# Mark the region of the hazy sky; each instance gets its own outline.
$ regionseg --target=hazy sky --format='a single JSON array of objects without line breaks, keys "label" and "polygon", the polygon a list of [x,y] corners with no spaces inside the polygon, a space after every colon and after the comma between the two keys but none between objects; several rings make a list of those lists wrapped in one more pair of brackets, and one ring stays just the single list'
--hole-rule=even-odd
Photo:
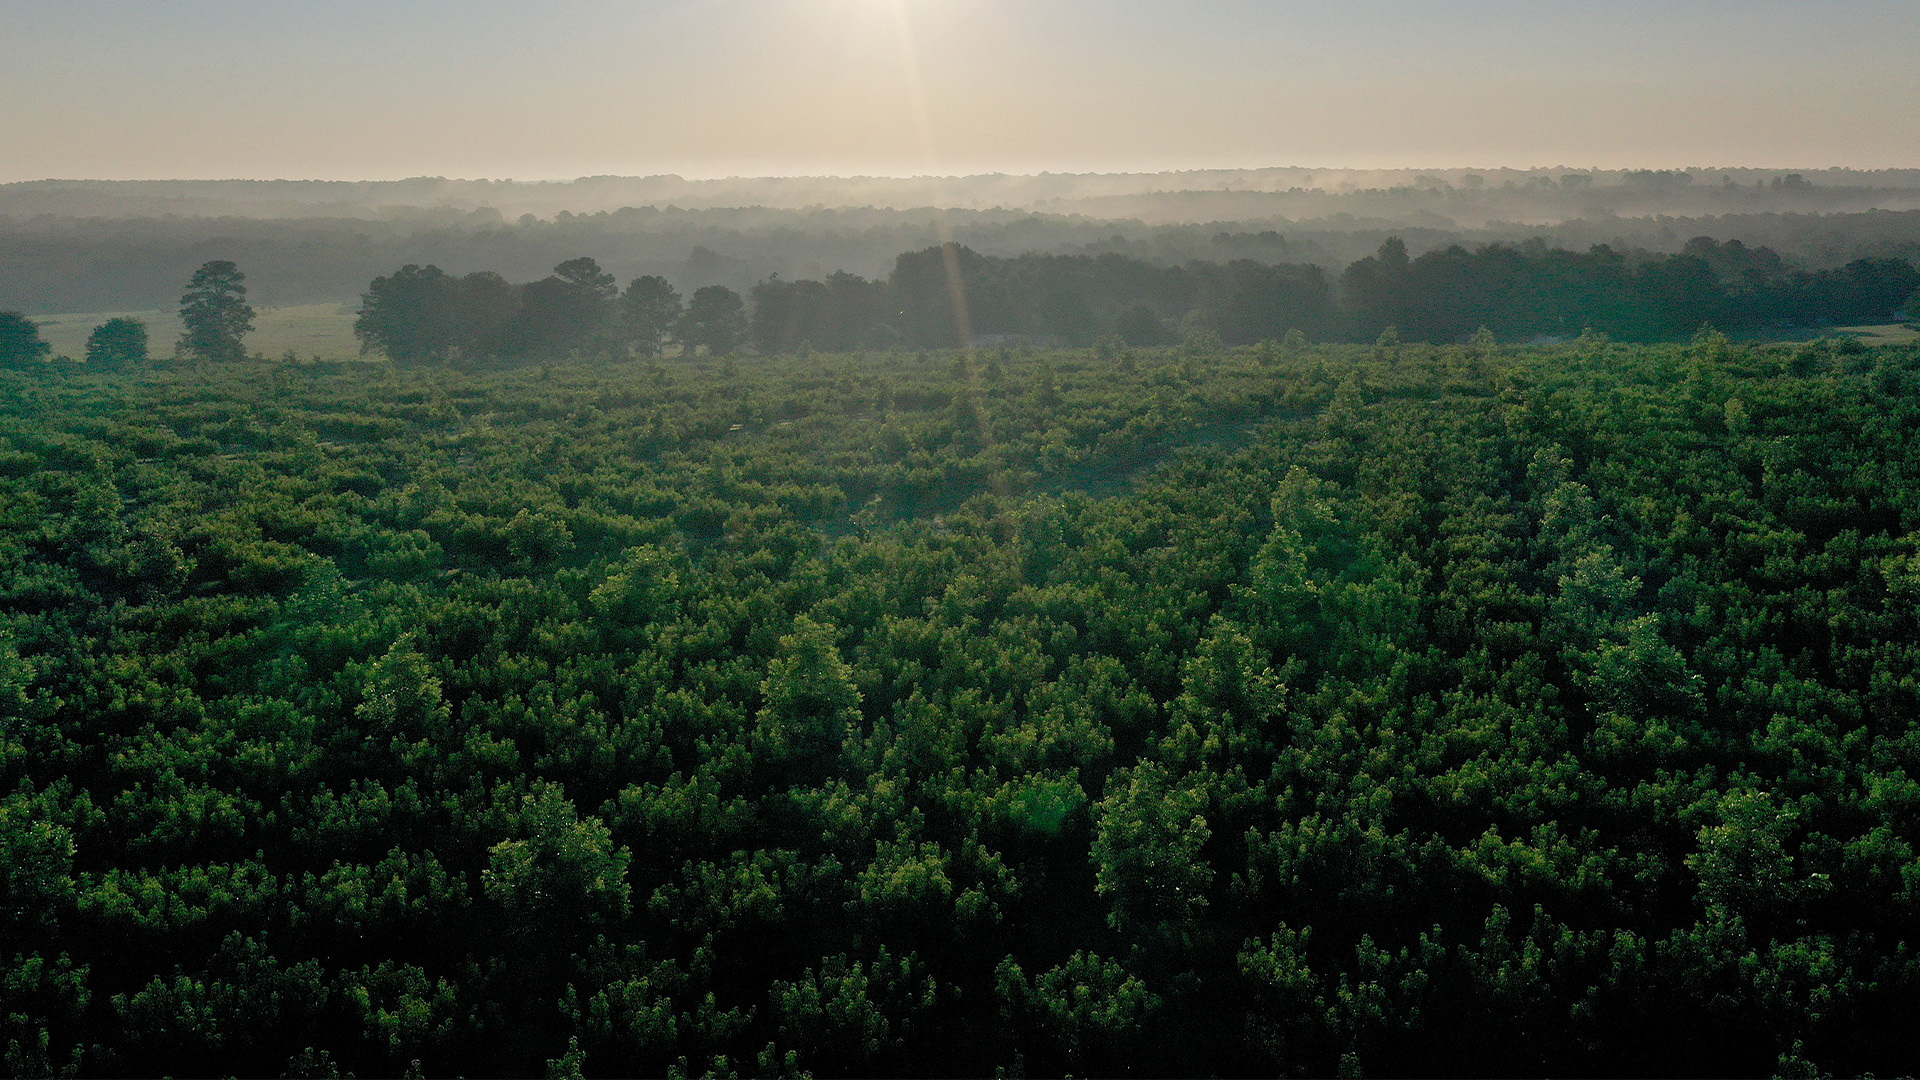
[{"label": "hazy sky", "polygon": [[1900,0],[1005,0],[0,0],[0,39],[11,43],[0,71],[0,181],[47,178],[392,178],[415,175],[536,179],[596,174],[768,175],[1084,171],[1271,166],[1920,167],[1920,1]]}]

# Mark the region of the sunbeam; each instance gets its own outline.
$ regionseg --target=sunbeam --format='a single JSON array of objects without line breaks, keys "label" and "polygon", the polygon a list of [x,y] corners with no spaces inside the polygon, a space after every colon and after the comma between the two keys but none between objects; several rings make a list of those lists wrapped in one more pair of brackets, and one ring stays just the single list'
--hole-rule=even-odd
[{"label": "sunbeam", "polygon": [[[927,174],[936,178],[940,175],[933,120],[909,8],[909,0],[868,0],[885,11],[895,30],[907,98],[920,141]],[[957,345],[970,351],[974,343],[967,297],[950,218],[942,208],[936,215],[935,226],[941,247],[956,330]],[[944,208],[951,200],[939,199],[937,205]]]}]

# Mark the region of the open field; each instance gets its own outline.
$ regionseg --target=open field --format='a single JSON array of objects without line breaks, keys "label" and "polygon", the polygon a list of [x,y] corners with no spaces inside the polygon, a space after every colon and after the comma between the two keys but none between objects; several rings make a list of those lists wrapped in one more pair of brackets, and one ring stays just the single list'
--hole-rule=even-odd
[{"label": "open field", "polygon": [[[256,310],[255,329],[245,338],[249,351],[278,358],[290,350],[303,358],[344,359],[359,356],[359,344],[353,333],[354,309],[343,302]],[[84,357],[87,337],[99,324],[113,317],[133,317],[147,323],[152,354],[167,356],[182,329],[176,312],[161,310],[130,311],[74,313],[31,316],[56,356]]]},{"label": "open field", "polygon": [[1849,326],[1836,328],[1836,333],[1854,337],[1865,344],[1886,345],[1912,344],[1920,341],[1920,324],[1910,322],[1882,325]]}]

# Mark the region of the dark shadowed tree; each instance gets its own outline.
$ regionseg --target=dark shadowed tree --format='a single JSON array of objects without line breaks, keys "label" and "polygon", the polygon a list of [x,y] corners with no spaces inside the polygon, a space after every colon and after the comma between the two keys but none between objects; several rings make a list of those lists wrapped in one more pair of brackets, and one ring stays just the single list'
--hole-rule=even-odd
[{"label": "dark shadowed tree", "polygon": [[244,337],[253,327],[254,310],[246,302],[245,276],[232,261],[213,260],[205,263],[194,273],[181,300],[180,315],[184,330],[179,343],[183,354],[203,360],[237,360],[245,357]]},{"label": "dark shadowed tree", "polygon": [[1341,294],[1356,323],[1356,334],[1364,335],[1405,320],[1406,314],[1410,262],[1405,244],[1397,237],[1389,237],[1375,254],[1349,265],[1340,278]]},{"label": "dark shadowed tree", "polygon": [[1303,327],[1322,333],[1331,317],[1329,289],[1323,272],[1316,266],[1280,266],[1242,259],[1223,264],[1190,264],[1188,277],[1196,285],[1198,305],[1213,311],[1214,328],[1227,344],[1239,345],[1282,336],[1288,328]]},{"label": "dark shadowed tree", "polygon": [[593,258],[582,256],[560,263],[554,269],[554,276],[603,301],[611,301],[619,292],[616,279],[612,274],[604,272]]},{"label": "dark shadowed tree", "polygon": [[424,360],[454,344],[458,282],[432,264],[425,267],[409,264],[389,276],[375,278],[361,298],[362,304],[353,327],[363,353],[378,349],[394,360]]},{"label": "dark shadowed tree", "polygon": [[1905,300],[1920,287],[1920,272],[1906,260],[1894,258],[1862,258],[1849,263],[1836,274],[1842,281],[1841,298],[1833,304],[1831,317],[1836,321],[1869,321],[1887,318],[1905,304],[1908,314],[1913,315],[1912,305]]},{"label": "dark shadowed tree", "polygon": [[750,336],[756,348],[764,354],[791,352],[802,342],[811,344],[814,340],[810,332],[817,328],[820,313],[824,306],[825,287],[815,280],[784,281],[776,277],[753,286],[750,292],[752,311],[750,318]]},{"label": "dark shadowed tree", "polygon": [[1147,347],[1169,344],[1173,337],[1160,315],[1149,305],[1142,301],[1130,305],[1119,313],[1116,323],[1116,331],[1129,345]]},{"label": "dark shadowed tree", "polygon": [[826,349],[847,350],[878,345],[894,339],[896,332],[888,325],[893,313],[890,291],[884,281],[866,279],[844,271],[836,271],[826,279],[827,316],[823,334]]},{"label": "dark shadowed tree", "polygon": [[17,365],[37,360],[45,356],[50,350],[50,346],[40,338],[37,325],[20,312],[14,311],[0,312],[0,365]]},{"label": "dark shadowed tree", "polygon": [[710,354],[723,355],[731,353],[743,340],[747,327],[744,302],[740,294],[725,286],[713,285],[697,289],[678,327],[677,336],[690,353],[704,346]]},{"label": "dark shadowed tree", "polygon": [[1635,318],[1631,328],[1642,338],[1672,337],[1724,319],[1725,295],[1708,263],[1697,256],[1675,255],[1663,260],[1652,261],[1636,269],[1629,280]]},{"label": "dark shadowed tree", "polygon": [[455,302],[453,342],[467,356],[501,356],[509,350],[520,307],[521,289],[494,271],[478,271],[464,276],[459,281]]},{"label": "dark shadowed tree", "polygon": [[619,309],[622,337],[635,354],[647,357],[658,356],[683,311],[682,297],[664,277],[649,275],[634,279],[620,297]]},{"label": "dark shadowed tree", "polygon": [[806,345],[830,351],[848,351],[884,341],[889,335],[885,326],[891,309],[887,284],[840,271],[823,281],[782,281],[776,278],[756,285],[752,291],[751,333],[757,348],[766,353],[789,352]]},{"label": "dark shadowed tree", "polygon": [[561,353],[576,348],[589,347],[593,339],[607,329],[618,287],[613,276],[602,271],[592,258],[580,257],[557,264],[553,275],[524,286],[521,292],[520,331],[522,347],[529,351]]},{"label": "dark shadowed tree", "polygon": [[145,324],[136,318],[118,317],[109,320],[95,328],[90,334],[86,344],[86,360],[91,364],[118,364],[143,362],[148,359],[149,337]]},{"label": "dark shadowed tree", "polygon": [[966,246],[950,243],[898,256],[889,282],[902,333],[907,339],[923,346],[946,348],[972,345],[977,336],[1032,332],[1035,318],[1024,318],[1039,292],[1032,281],[1014,282],[1008,261],[980,255]]}]

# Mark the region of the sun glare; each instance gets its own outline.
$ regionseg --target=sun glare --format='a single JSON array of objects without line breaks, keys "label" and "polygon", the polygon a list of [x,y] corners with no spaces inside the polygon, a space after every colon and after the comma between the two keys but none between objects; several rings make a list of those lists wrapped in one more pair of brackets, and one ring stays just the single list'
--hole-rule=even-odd
[{"label": "sun glare", "polygon": [[[847,14],[866,20],[870,25],[858,28],[866,32],[881,31],[875,38],[890,37],[902,85],[897,89],[908,105],[918,139],[923,169],[928,176],[939,176],[939,149],[910,8],[931,0],[840,0]],[[972,340],[969,305],[956,253],[950,221],[942,210],[932,222],[942,243],[948,291],[956,326],[961,328],[962,340]],[[884,28],[870,24],[885,23]]]}]

